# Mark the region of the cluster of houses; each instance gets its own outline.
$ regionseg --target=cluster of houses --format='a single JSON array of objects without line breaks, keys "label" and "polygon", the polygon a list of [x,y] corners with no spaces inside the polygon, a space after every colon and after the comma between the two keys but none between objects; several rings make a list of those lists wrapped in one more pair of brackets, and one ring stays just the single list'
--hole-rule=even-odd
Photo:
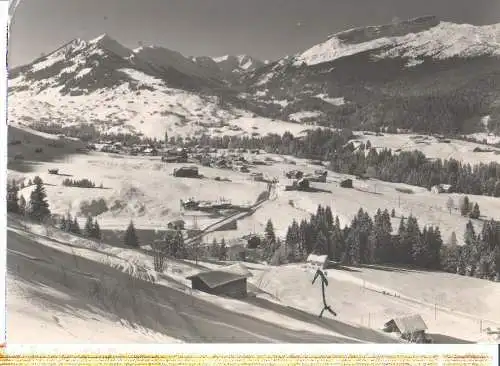
[{"label": "cluster of houses", "polygon": [[129,146],[126,145],[121,142],[105,141],[101,141],[101,142],[89,145],[88,148],[92,150],[109,153],[135,155],[153,156],[157,156],[161,153],[160,149],[155,147],[148,144],[136,144]]}]

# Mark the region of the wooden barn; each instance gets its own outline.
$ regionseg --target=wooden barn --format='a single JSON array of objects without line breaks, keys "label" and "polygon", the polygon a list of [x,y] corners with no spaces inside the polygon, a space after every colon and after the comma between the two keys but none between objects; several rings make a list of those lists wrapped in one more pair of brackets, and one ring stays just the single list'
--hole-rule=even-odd
[{"label": "wooden barn", "polygon": [[225,267],[219,270],[213,270],[202,272],[186,278],[192,282],[192,289],[199,290],[210,294],[235,298],[242,298],[247,297],[247,279],[253,275],[243,265],[237,264],[236,265]]},{"label": "wooden barn", "polygon": [[195,178],[199,177],[199,172],[197,167],[193,166],[184,166],[173,170],[173,175],[176,177],[182,177]]},{"label": "wooden barn", "polygon": [[430,343],[431,339],[425,334],[427,327],[424,321],[420,315],[416,314],[416,315],[394,318],[384,324],[384,331],[390,333],[394,332],[399,334],[401,338],[414,343]]}]

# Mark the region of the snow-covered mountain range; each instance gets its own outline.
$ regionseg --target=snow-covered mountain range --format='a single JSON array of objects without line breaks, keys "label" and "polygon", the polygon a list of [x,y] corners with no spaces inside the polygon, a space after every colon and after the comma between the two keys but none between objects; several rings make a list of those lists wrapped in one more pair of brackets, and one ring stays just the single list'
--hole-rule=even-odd
[{"label": "snow-covered mountain range", "polygon": [[256,114],[265,117],[296,122],[310,122],[350,128],[399,127],[430,132],[469,132],[484,128],[481,119],[487,114],[492,125],[500,123],[500,25],[477,26],[444,22],[429,16],[380,26],[357,28],[338,33],[300,53],[270,63],[257,60],[249,56],[189,57],[163,47],[151,46],[129,49],[106,34],[90,41],[76,39],[25,66],[10,70],[9,81],[9,119],[14,122],[94,123],[106,127],[106,131],[123,130],[162,134],[165,128],[171,133],[195,125],[218,125],[236,116]]},{"label": "snow-covered mountain range", "polygon": [[334,34],[325,41],[295,55],[286,57],[242,77],[248,95],[267,103],[272,102],[272,107],[268,108],[273,117],[289,119],[291,115],[308,112],[306,120],[353,127],[394,126],[427,131],[456,132],[479,128],[481,116],[492,114],[492,118],[500,122],[499,104],[500,94],[500,24],[481,26],[443,22],[435,17],[429,16],[386,25],[357,28]]}]

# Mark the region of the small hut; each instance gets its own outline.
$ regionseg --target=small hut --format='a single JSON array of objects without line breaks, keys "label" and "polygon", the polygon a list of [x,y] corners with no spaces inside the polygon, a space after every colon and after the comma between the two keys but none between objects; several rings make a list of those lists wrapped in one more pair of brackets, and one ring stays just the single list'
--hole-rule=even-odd
[{"label": "small hut", "polygon": [[193,289],[199,290],[210,294],[235,298],[243,298],[247,296],[247,278],[252,277],[252,275],[245,266],[238,264],[235,265],[224,267],[218,270],[213,270],[199,273],[195,275],[187,277],[188,280],[191,280]]},{"label": "small hut", "polygon": [[428,329],[423,319],[420,315],[416,314],[414,315],[396,318],[391,319],[391,320],[384,324],[384,331],[390,333],[398,333],[401,337],[401,338],[411,342],[418,343],[426,343],[430,339],[425,335],[425,331]]}]

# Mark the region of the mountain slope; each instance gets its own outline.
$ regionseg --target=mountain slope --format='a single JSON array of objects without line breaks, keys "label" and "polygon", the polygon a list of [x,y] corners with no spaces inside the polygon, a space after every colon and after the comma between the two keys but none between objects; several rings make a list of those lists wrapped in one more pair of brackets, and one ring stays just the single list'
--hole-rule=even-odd
[{"label": "mountain slope", "polygon": [[264,62],[247,55],[239,55],[235,56],[231,55],[225,55],[225,56],[210,58],[212,57],[202,56],[193,57],[190,59],[200,67],[213,75],[230,83],[234,83],[238,81],[239,77],[247,73],[252,72],[267,64]]},{"label": "mountain slope", "polygon": [[[33,227],[28,231],[23,227],[23,223],[10,221],[8,232],[8,276],[9,284],[8,315],[9,336],[24,343],[29,336],[14,325],[21,319],[31,328],[44,328],[44,342],[62,341],[63,330],[69,332],[71,341],[98,342],[100,337],[91,332],[75,331],[82,319],[91,318],[87,328],[94,330],[98,328],[95,322],[102,322],[109,337],[121,341],[143,342],[147,341],[223,343],[300,343],[306,341],[312,343],[393,343],[393,339],[384,333],[334,320],[319,321],[315,315],[303,313],[298,318],[297,313],[283,305],[276,304],[271,308],[247,301],[232,300],[206,294],[190,288],[185,277],[200,271],[200,266],[189,266],[183,261],[169,261],[169,269],[160,274],[152,271],[152,258],[138,251],[111,247],[107,245],[73,237],[57,231],[55,239],[47,238],[41,226]],[[37,309],[38,316],[22,317],[24,311]],[[174,266],[180,270],[180,274],[173,271]]]},{"label": "mountain slope", "polygon": [[[207,75],[194,63],[176,52],[161,48],[143,48],[132,51],[105,34],[91,41],[73,40],[51,53],[36,60],[30,64],[11,70],[9,74],[9,123],[30,125],[34,123],[51,124],[61,124],[65,126],[90,124],[102,133],[136,133],[163,139],[164,133],[192,134],[205,131],[207,126],[216,126],[228,119],[234,118],[241,114],[229,105],[235,94],[220,81]],[[223,106],[218,97],[224,95],[227,107]]]},{"label": "mountain slope", "polygon": [[[140,50],[135,52],[123,46],[115,40],[105,34],[90,41],[76,39],[68,43],[46,56],[41,57],[30,64],[10,70],[9,79],[18,81],[9,83],[9,89],[13,92],[29,88],[40,91],[50,88],[57,89],[62,95],[80,95],[90,93],[103,88],[114,88],[126,82],[130,83],[131,87],[142,87],[123,70],[131,69],[162,80],[170,87],[196,91],[206,87],[220,86],[220,83],[215,83],[211,80],[204,79],[199,75],[186,73],[186,66],[178,62],[167,68],[162,64],[154,64],[149,58],[150,54]],[[186,64],[190,61],[185,58]],[[141,55],[147,56],[142,59]]]},{"label": "mountain slope", "polygon": [[[320,123],[355,128],[396,127],[413,129],[422,132],[470,132],[480,129],[480,118],[491,113],[494,120],[500,117],[493,109],[500,97],[500,24],[482,27],[441,22],[432,16],[378,27],[358,28],[336,34],[324,42],[312,47],[304,52],[263,67],[244,78],[243,85],[262,102],[273,103],[273,110],[267,109],[276,118],[290,119],[296,112],[309,112],[302,120],[310,119]],[[287,100],[279,109],[274,101]]]}]

